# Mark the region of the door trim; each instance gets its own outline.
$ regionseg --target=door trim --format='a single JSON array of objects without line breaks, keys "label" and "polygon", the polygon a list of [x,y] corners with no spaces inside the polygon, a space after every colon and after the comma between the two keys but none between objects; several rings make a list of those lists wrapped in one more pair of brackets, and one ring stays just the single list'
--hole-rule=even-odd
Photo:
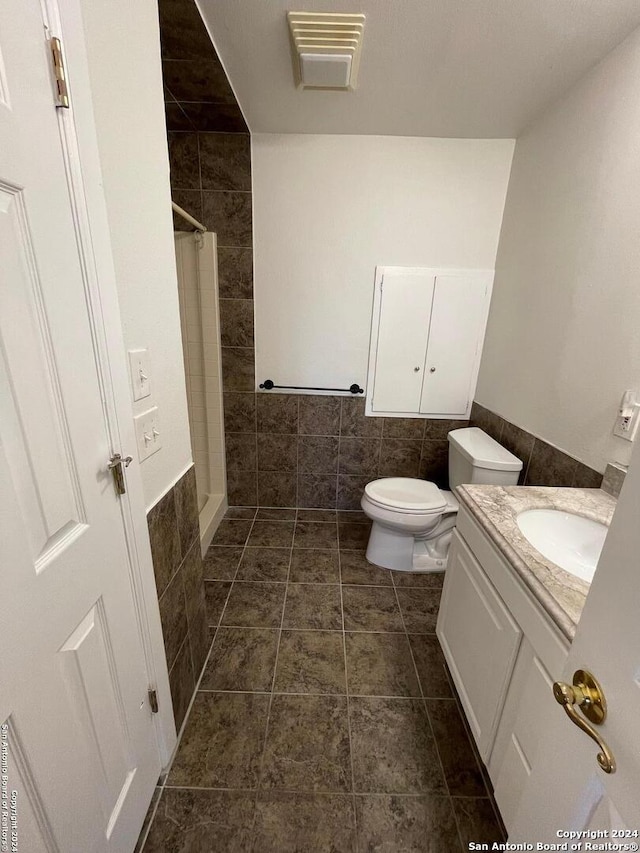
[{"label": "door trim", "polygon": [[[125,350],[105,200],[103,193],[100,161],[80,4],[79,0],[67,0],[59,6],[56,0],[43,0],[43,10],[50,33],[62,38],[71,96],[71,109],[58,109],[57,113],[79,255],[81,263],[106,424],[112,452],[126,455],[136,447],[128,376],[124,356]],[[167,766],[176,743],[176,734],[169,680],[150,545],[142,480],[137,461],[126,472],[127,493],[119,499],[128,555],[128,570],[149,685],[157,690],[159,711],[153,719],[161,766]]]}]

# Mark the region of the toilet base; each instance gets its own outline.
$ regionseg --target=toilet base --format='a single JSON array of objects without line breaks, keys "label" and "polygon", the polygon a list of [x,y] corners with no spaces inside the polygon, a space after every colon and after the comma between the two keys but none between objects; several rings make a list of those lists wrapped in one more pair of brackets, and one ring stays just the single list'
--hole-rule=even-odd
[{"label": "toilet base", "polygon": [[428,554],[423,543],[412,535],[405,532],[399,532],[384,526],[374,521],[369,538],[366,554],[367,561],[375,565],[395,571],[414,573],[442,572],[446,569],[447,557],[438,557]]}]

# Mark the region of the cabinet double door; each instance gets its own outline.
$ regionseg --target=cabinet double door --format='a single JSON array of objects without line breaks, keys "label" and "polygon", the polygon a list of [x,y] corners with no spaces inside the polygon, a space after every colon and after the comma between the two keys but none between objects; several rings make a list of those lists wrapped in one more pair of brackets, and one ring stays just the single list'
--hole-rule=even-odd
[{"label": "cabinet double door", "polygon": [[473,393],[485,329],[492,275],[485,271],[469,271],[454,273],[420,269],[386,268],[382,274],[378,325],[372,410],[381,413],[411,413],[465,416]]}]

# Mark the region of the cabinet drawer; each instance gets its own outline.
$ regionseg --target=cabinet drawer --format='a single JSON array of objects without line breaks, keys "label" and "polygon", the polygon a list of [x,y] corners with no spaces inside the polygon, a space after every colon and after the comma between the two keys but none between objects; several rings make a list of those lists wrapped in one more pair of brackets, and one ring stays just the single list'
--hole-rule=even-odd
[{"label": "cabinet drawer", "polygon": [[480,753],[485,761],[489,756],[520,644],[522,633],[477,561],[457,532],[454,532],[437,625],[437,633]]}]

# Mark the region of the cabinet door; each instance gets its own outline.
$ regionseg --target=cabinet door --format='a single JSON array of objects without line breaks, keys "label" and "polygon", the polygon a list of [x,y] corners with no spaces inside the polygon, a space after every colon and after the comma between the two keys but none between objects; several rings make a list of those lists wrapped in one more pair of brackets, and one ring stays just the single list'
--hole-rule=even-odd
[{"label": "cabinet door", "polygon": [[419,412],[422,387],[424,366],[434,287],[434,276],[426,270],[408,270],[385,271],[381,286],[380,309],[377,340],[372,410],[378,412]]},{"label": "cabinet door", "polygon": [[425,369],[425,374],[419,412],[429,414],[446,414],[466,416],[471,395],[474,389],[488,310],[489,284],[485,276],[476,274],[470,275],[440,275],[436,277]]},{"label": "cabinet door", "polygon": [[475,558],[458,533],[454,532],[437,625],[437,633],[481,756],[485,761],[490,753],[521,639],[522,633]]}]

